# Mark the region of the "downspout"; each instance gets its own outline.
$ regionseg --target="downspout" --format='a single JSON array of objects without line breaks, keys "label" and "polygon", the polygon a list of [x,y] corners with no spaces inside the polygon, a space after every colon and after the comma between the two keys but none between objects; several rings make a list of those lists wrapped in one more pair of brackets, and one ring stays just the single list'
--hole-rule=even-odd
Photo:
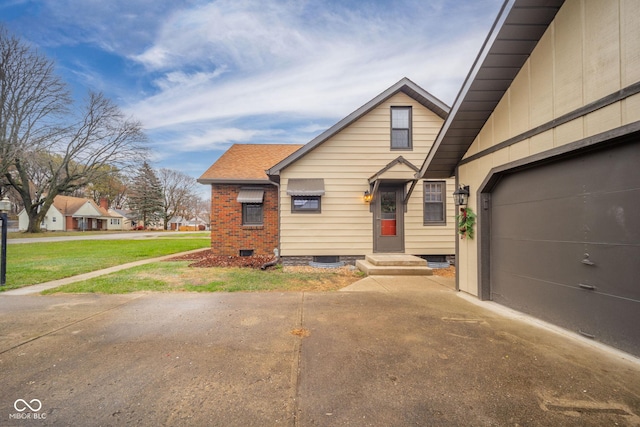
[{"label": "downspout", "polygon": [[269,178],[273,185],[275,185],[277,189],[277,228],[278,232],[277,237],[277,246],[274,250],[275,259],[262,265],[260,268],[261,270],[265,270],[270,267],[274,266],[278,264],[280,260],[280,247],[281,225],[280,211],[281,204],[280,183],[274,181],[270,175],[268,175],[268,170],[265,172]]},{"label": "downspout", "polygon": [[269,262],[263,264],[260,268],[261,270],[265,270],[270,267],[274,266],[278,264],[280,260],[279,254],[279,250],[278,248],[274,248],[274,251],[275,259]]}]

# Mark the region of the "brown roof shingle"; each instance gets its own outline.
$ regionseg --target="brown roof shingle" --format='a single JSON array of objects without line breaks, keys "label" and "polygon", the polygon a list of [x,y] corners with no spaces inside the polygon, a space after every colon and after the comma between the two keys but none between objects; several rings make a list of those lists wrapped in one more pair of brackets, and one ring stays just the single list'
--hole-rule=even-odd
[{"label": "brown roof shingle", "polygon": [[54,197],[53,205],[59,212],[65,216],[71,216],[83,206],[87,203],[91,204],[104,216],[113,216],[106,210],[102,208],[96,203],[92,199],[74,197],[70,196],[59,195]]},{"label": "brown roof shingle", "polygon": [[264,173],[267,169],[278,163],[303,146],[302,145],[292,144],[233,144],[197,181],[206,184],[214,182],[218,180],[223,181],[250,181],[261,180],[268,181],[268,176]]}]

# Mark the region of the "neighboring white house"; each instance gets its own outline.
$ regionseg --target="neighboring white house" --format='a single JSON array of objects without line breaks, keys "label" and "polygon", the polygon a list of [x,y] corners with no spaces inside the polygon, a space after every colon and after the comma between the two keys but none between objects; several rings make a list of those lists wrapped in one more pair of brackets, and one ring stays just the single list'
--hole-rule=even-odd
[{"label": "neighboring white house", "polygon": [[[67,196],[56,196],[53,203],[50,207],[41,225],[41,230],[52,231],[77,231],[100,230],[123,230],[122,226],[124,222],[124,218],[116,212],[110,212],[107,208],[107,204],[106,200],[101,201],[101,207],[90,199]],[[19,230],[23,231],[27,230],[29,223],[29,217],[24,209],[18,214]]]}]

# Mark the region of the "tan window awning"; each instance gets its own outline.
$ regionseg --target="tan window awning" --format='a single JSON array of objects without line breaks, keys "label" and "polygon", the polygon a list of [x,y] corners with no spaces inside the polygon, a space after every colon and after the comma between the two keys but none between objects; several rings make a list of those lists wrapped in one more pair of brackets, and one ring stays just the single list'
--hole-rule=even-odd
[{"label": "tan window awning", "polygon": [[321,196],[325,194],[324,185],[324,179],[289,179],[287,186],[287,194],[291,196]]},{"label": "tan window awning", "polygon": [[262,203],[264,195],[264,189],[241,189],[238,194],[237,201],[240,203]]}]

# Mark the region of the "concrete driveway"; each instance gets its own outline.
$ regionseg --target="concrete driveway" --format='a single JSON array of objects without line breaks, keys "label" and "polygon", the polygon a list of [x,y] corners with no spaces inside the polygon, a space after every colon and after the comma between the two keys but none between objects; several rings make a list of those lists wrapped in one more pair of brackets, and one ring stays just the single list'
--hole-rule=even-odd
[{"label": "concrete driveway", "polygon": [[381,288],[355,286],[352,291],[328,293],[240,293],[230,294],[152,293],[114,296],[82,295],[26,296],[0,296],[0,425],[87,425],[284,426],[507,426],[563,426],[640,425],[640,365],[632,358],[624,358],[495,313],[459,297],[456,292],[426,277],[380,282]]}]

